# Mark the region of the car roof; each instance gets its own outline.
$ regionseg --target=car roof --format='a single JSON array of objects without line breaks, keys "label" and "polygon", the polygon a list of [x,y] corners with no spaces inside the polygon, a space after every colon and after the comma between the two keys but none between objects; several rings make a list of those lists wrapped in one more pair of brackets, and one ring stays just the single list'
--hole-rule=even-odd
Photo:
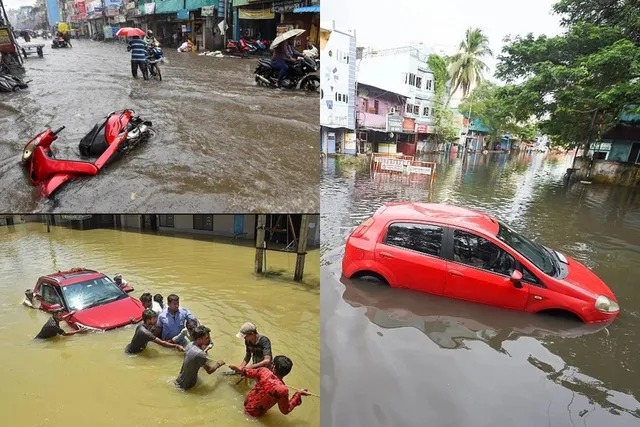
[{"label": "car roof", "polygon": [[448,226],[455,226],[463,228],[472,229],[490,235],[495,236],[499,230],[499,225],[497,220],[487,214],[471,209],[452,205],[409,202],[394,202],[387,203],[377,210],[374,216],[381,217],[390,218],[398,220],[416,220],[433,222]]},{"label": "car roof", "polygon": [[96,271],[80,268],[75,268],[67,271],[59,271],[55,273],[40,277],[48,279],[63,287],[85,281],[106,277],[104,274]]}]

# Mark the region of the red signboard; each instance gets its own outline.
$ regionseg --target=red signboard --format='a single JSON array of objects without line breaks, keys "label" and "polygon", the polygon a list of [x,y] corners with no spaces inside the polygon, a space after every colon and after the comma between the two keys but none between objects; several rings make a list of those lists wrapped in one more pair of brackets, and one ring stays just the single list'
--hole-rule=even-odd
[{"label": "red signboard", "polygon": [[78,1],[77,3],[77,7],[78,15],[81,16],[86,14],[86,6],[84,2],[85,1]]},{"label": "red signboard", "polygon": [[415,131],[415,119],[411,118],[405,118],[404,117],[402,126],[403,132],[412,133],[416,132]]},{"label": "red signboard", "polygon": [[416,132],[419,133],[425,134],[428,133],[428,125],[421,124],[417,124],[416,128]]},{"label": "red signboard", "polygon": [[4,27],[0,27],[0,52],[5,53],[15,53],[16,51],[12,35],[9,28]]}]

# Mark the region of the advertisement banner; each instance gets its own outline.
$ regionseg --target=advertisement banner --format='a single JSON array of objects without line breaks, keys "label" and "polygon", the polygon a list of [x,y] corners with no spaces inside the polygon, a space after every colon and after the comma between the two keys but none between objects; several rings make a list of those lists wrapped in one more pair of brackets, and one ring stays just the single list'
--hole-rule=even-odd
[{"label": "advertisement banner", "polygon": [[84,2],[85,1],[80,1],[77,3],[77,7],[78,15],[81,16],[86,14],[86,6]]},{"label": "advertisement banner", "polygon": [[104,0],[104,7],[108,8],[119,9],[121,5],[121,0]]},{"label": "advertisement banner", "polygon": [[402,131],[406,133],[414,133],[415,131],[415,119],[411,118],[404,118],[402,122]]},{"label": "advertisement banner", "polygon": [[155,12],[155,3],[148,3],[144,4],[144,9],[145,15],[152,14],[156,13]]},{"label": "advertisement banner", "polygon": [[181,9],[177,11],[177,19],[189,19],[189,10],[187,9]]}]

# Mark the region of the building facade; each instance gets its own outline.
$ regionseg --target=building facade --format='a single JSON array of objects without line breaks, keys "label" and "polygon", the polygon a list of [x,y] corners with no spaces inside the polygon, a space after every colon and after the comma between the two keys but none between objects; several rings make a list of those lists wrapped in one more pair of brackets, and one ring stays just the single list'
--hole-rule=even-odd
[{"label": "building facade", "polygon": [[382,89],[405,98],[404,111],[398,113],[402,118],[401,126],[394,122],[394,135],[389,139],[395,139],[397,151],[409,155],[414,155],[416,151],[416,143],[427,139],[437,131],[433,125],[435,89],[434,77],[427,63],[429,52],[426,48],[406,47],[391,49],[365,51],[358,67],[358,83]]},{"label": "building facade", "polygon": [[398,138],[398,132],[402,132],[403,116],[407,100],[405,96],[366,84],[358,83],[357,89],[356,119],[358,148],[360,153],[369,153],[373,152],[393,154],[397,152]]},{"label": "building facade", "polygon": [[321,24],[320,37],[320,76],[321,84],[320,117],[321,133],[320,138],[321,152],[326,155],[330,155],[338,153],[353,154],[357,153],[356,126],[356,34],[336,29],[334,22]]}]

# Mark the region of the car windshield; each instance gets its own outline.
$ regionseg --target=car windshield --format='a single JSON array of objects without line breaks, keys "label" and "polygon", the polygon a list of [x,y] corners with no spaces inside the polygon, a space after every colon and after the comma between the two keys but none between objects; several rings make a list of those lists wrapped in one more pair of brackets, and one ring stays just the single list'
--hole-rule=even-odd
[{"label": "car windshield", "polygon": [[112,280],[106,277],[99,278],[62,287],[62,291],[65,299],[71,311],[76,310],[81,310],[119,300],[127,296]]},{"label": "car windshield", "polygon": [[502,241],[526,258],[530,261],[546,274],[554,276],[556,272],[556,264],[551,254],[541,245],[534,242],[519,234],[504,224],[499,221],[499,229],[497,237]]}]

